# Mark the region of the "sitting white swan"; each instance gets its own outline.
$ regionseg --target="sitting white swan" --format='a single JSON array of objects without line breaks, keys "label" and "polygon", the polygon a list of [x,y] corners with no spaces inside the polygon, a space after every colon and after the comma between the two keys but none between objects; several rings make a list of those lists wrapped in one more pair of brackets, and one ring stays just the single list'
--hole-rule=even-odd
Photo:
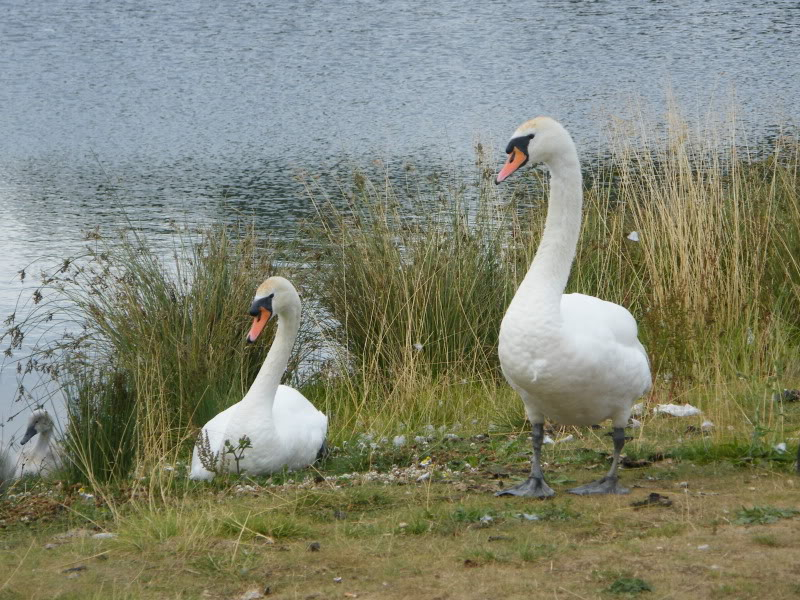
[{"label": "sitting white swan", "polygon": [[541,468],[541,450],[544,434],[543,425],[546,417],[565,425],[594,425],[611,418],[613,426],[614,457],[610,471],[600,480],[568,491],[578,494],[629,493],[618,484],[617,470],[624,441],[624,430],[635,400],[648,391],[652,382],[646,350],[639,341],[636,321],[626,309],[616,304],[581,294],[564,294],[580,233],[583,196],[581,171],[577,152],[571,136],[558,122],[546,117],[539,117],[524,123],[514,133],[506,149],[508,160],[496,179],[498,184],[527,162],[545,164],[550,170],[550,199],[544,232],[532,265],[520,285],[502,321],[499,337],[499,356],[503,373],[513,388],[520,394],[533,429],[533,457],[530,477],[520,485],[501,491],[497,495],[547,497],[555,494],[544,480]]},{"label": "sitting white swan", "polygon": [[[301,309],[300,299],[293,285],[283,277],[271,277],[259,286],[249,313],[255,317],[247,341],[253,343],[273,314],[278,316],[278,326],[275,338],[263,365],[249,390],[242,400],[212,418],[202,429],[193,453],[190,479],[212,480],[215,471],[245,472],[251,475],[268,474],[285,468],[296,469],[312,464],[323,450],[327,429],[327,417],[319,411],[297,390],[279,383],[287,366],[299,328]],[[249,440],[251,447],[245,449],[237,467],[233,454],[226,453],[226,440],[235,449],[245,435]]]},{"label": "sitting white swan", "polygon": [[53,438],[54,426],[53,420],[46,410],[38,409],[31,414],[26,431],[20,442],[20,446],[25,446],[35,435],[40,435],[34,447],[23,448],[17,460],[16,476],[21,477],[29,475],[37,475],[46,476],[62,466],[62,460],[60,448]]}]

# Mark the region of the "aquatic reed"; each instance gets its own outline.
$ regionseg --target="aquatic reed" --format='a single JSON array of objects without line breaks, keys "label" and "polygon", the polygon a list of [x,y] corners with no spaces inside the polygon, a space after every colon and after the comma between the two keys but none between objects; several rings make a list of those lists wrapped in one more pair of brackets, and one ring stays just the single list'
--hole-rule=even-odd
[{"label": "aquatic reed", "polygon": [[[389,433],[429,424],[460,423],[484,430],[490,423],[522,426],[523,410],[500,374],[496,353],[498,328],[505,310],[537,247],[546,210],[547,177],[531,168],[504,187],[493,186],[494,164],[479,146],[474,172],[420,173],[413,169],[370,176],[358,171],[334,193],[308,180],[308,196],[318,216],[300,232],[305,244],[266,242],[250,227],[214,227],[198,235],[176,230],[167,250],[130,231],[115,239],[89,239],[85,256],[66,260],[49,275],[28,319],[11,319],[6,335],[14,352],[31,326],[53,319],[69,320],[80,327],[56,345],[36,349],[23,368],[43,371],[71,390],[81,440],[87,440],[88,409],[105,415],[104,402],[131,405],[136,426],[130,440],[120,432],[120,448],[133,442],[137,462],[172,462],[186,455],[195,429],[245,393],[270,343],[243,344],[249,302],[256,284],[282,264],[295,265],[290,276],[303,290],[306,312],[293,373],[303,372],[306,394],[331,417],[330,434],[334,443],[365,430]],[[800,153],[797,137],[778,138],[760,152],[706,131],[695,132],[675,113],[669,114],[659,142],[652,142],[643,119],[617,123],[607,157],[586,164],[584,223],[568,291],[582,292],[623,304],[636,316],[657,379],[653,394],[665,400],[692,399],[721,425],[782,431],[793,411],[772,401],[773,393],[800,385],[798,296],[800,292]],[[84,464],[98,464],[116,452],[112,447]],[[324,346],[323,362],[309,362],[308,355]],[[83,378],[77,369],[105,376]],[[124,393],[97,389],[105,384]]]},{"label": "aquatic reed", "polygon": [[[55,318],[70,328],[64,337],[35,346],[24,367],[52,378],[64,390],[71,421],[67,431],[67,445],[76,478],[103,481],[127,473],[128,467],[141,462],[175,462],[184,442],[208,419],[242,397],[264,359],[272,331],[265,336],[267,343],[249,345],[244,342],[250,318],[247,312],[256,286],[266,277],[279,271],[271,262],[276,256],[272,246],[250,226],[220,226],[197,232],[177,228],[171,237],[172,247],[165,250],[133,231],[115,232],[111,238],[92,234],[84,254],[68,260],[45,276],[43,289],[34,292],[42,299],[26,318],[15,320],[11,325],[21,338]],[[301,334],[297,356],[304,356],[303,342],[311,338]],[[298,365],[292,363],[290,377]]]},{"label": "aquatic reed", "polygon": [[[753,422],[755,409],[778,413],[762,400],[785,387],[796,387],[800,376],[798,310],[800,272],[799,147],[796,138],[780,138],[758,151],[738,144],[735,127],[726,138],[706,129],[695,133],[675,111],[669,114],[661,142],[652,142],[647,130],[615,128],[609,154],[585,167],[585,199],[582,235],[567,291],[591,294],[627,306],[636,317],[658,382],[654,392],[668,397],[702,387],[705,407],[721,419]],[[546,211],[547,180],[540,170],[530,169],[503,189],[490,184],[494,172],[479,147],[475,174],[384,174],[370,179],[359,171],[332,201],[311,184],[307,189],[318,210],[318,224],[310,233],[324,250],[318,255],[317,296],[334,319],[331,333],[345,350],[339,378],[329,381],[354,428],[376,422],[435,422],[446,413],[438,405],[442,396],[454,403],[454,383],[471,384],[470,395],[481,400],[470,407],[455,400],[453,415],[497,418],[508,406],[496,390],[503,387],[495,352],[500,319],[538,244]],[[743,391],[742,379],[768,392]]]}]

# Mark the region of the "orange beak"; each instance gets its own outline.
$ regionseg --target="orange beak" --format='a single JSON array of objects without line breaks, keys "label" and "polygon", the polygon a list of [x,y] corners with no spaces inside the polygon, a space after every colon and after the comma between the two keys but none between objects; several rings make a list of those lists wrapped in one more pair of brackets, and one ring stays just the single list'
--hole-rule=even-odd
[{"label": "orange beak", "polygon": [[260,307],[258,316],[254,318],[253,323],[247,337],[247,341],[251,343],[255,342],[257,338],[260,334],[271,317],[271,313],[264,307]]},{"label": "orange beak", "polygon": [[498,175],[496,179],[496,185],[502,182],[521,166],[525,163],[528,157],[523,152],[516,148],[513,148],[511,152],[509,153],[507,161]]}]

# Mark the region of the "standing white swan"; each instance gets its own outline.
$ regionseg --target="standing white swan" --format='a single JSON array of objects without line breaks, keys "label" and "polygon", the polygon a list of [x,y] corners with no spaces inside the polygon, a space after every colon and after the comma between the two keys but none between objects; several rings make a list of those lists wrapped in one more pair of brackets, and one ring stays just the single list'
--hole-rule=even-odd
[{"label": "standing white swan", "polygon": [[577,494],[623,494],[629,491],[619,485],[617,471],[624,442],[624,430],[635,400],[648,391],[651,384],[649,362],[644,348],[638,339],[636,321],[626,309],[616,304],[581,294],[564,294],[580,233],[583,196],[580,165],[573,139],[560,123],[546,117],[538,117],[523,124],[514,133],[506,149],[508,160],[496,179],[498,184],[527,162],[545,164],[550,170],[550,199],[544,232],[533,262],[508,308],[501,325],[499,337],[499,356],[503,372],[512,387],[520,394],[533,430],[533,457],[530,477],[520,485],[501,491],[498,495],[548,497],[555,494],[544,480],[541,468],[541,453],[545,417],[563,425],[593,425],[610,418],[613,424],[614,457],[610,471],[598,481],[568,491]]},{"label": "standing white swan", "polygon": [[[279,383],[287,366],[300,325],[301,303],[298,293],[289,281],[281,277],[270,277],[258,287],[250,312],[254,319],[252,327],[247,337],[248,342],[254,342],[274,313],[278,318],[277,333],[267,356],[252,385],[243,399],[212,418],[202,429],[193,453],[190,479],[211,480],[215,471],[245,472],[251,475],[268,474],[285,468],[295,469],[307,466],[314,462],[323,450],[327,429],[327,417],[319,411],[297,390]],[[251,447],[245,449],[238,466],[232,454],[226,452],[225,441],[235,449],[246,435]]]},{"label": "standing white swan", "polygon": [[18,457],[16,471],[16,476],[21,477],[29,475],[35,475],[46,476],[62,466],[61,450],[53,438],[54,428],[53,420],[46,410],[38,409],[31,414],[26,431],[20,442],[20,446],[25,446],[35,435],[40,435],[34,447],[23,448]]}]

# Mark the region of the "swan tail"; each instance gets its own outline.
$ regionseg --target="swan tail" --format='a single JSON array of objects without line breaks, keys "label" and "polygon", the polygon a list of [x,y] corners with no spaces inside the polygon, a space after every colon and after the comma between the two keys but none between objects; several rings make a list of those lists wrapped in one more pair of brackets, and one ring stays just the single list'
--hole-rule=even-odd
[{"label": "swan tail", "polygon": [[322,445],[320,447],[316,457],[315,462],[318,462],[325,459],[329,456],[331,452],[327,444],[327,440],[323,439]]}]

